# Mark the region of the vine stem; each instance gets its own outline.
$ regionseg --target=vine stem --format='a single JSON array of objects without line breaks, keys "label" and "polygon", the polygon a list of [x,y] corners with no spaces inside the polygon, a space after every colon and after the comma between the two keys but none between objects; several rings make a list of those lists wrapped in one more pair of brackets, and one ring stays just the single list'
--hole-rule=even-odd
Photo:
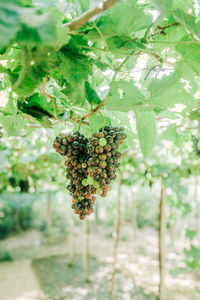
[{"label": "vine stem", "polygon": [[81,118],[79,123],[78,130],[79,132],[81,127],[81,126],[83,119],[84,118]]},{"label": "vine stem", "polygon": [[106,97],[95,107],[97,108],[93,109],[90,113],[88,113],[82,117],[83,120],[87,118],[98,111],[105,102],[107,99],[107,97]]},{"label": "vine stem", "polygon": [[63,27],[68,27],[70,31],[73,30],[75,30],[79,28],[86,23],[92,18],[102,12],[108,9],[120,0],[103,0],[98,6],[92,9],[88,10],[84,13],[71,21],[63,24]]},{"label": "vine stem", "polygon": [[46,87],[49,80],[50,80],[49,77],[45,77],[45,81],[43,87],[42,86],[42,91],[43,95],[44,95],[52,100],[54,98],[46,92]]},{"label": "vine stem", "polygon": [[130,53],[126,52],[116,51],[108,49],[103,48],[93,47],[82,45],[81,45],[78,47],[85,49],[95,50],[98,51],[109,52],[120,55],[132,56],[131,51]]}]

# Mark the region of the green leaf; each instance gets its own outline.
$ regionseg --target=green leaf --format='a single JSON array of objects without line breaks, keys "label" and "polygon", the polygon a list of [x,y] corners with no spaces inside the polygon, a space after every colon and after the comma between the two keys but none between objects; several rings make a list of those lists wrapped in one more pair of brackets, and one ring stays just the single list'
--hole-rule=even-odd
[{"label": "green leaf", "polygon": [[151,95],[148,102],[154,105],[157,111],[164,110],[169,109],[167,108],[172,108],[177,104],[184,104],[189,107],[193,107],[197,101],[193,96],[188,90],[184,88],[185,84],[184,82],[181,82],[181,74],[175,73],[174,73],[169,76],[164,76],[160,79],[153,79],[151,83],[149,84],[148,89]]},{"label": "green leaf", "polygon": [[[33,94],[35,89],[36,89],[41,82],[41,80],[34,80],[31,78],[30,78],[28,74],[24,74],[24,77],[22,74],[22,79],[19,84],[16,88],[14,87],[20,75],[20,73],[9,72],[8,75],[11,82],[13,86],[13,91],[17,93],[19,96],[23,96],[24,97],[29,96]],[[23,70],[20,71],[23,72]]]},{"label": "green leaf", "polygon": [[[1,112],[5,115],[16,115],[17,113],[17,108],[16,101],[12,94],[13,93],[9,93],[9,95],[5,98],[3,100],[3,97],[0,101],[0,112]],[[4,101],[5,99],[7,100],[6,105],[5,105]],[[2,104],[1,101],[2,100]]]},{"label": "green leaf", "polygon": [[152,15],[145,13],[143,9],[137,7],[136,1],[125,0],[116,4],[110,8],[107,12],[105,16],[100,17],[99,21],[98,21],[97,25],[105,37],[106,36],[111,36],[114,34],[121,35],[125,35],[129,37],[133,34],[134,36],[137,31],[144,29],[149,26],[152,22]]},{"label": "green leaf", "polygon": [[193,16],[184,12],[184,11],[179,9],[174,11],[173,10],[173,14],[177,21],[181,23],[186,29],[188,31],[189,31],[193,38],[197,39],[198,41],[200,38],[200,22],[197,21],[195,17],[196,16]]},{"label": "green leaf", "polygon": [[102,127],[106,125],[107,123],[105,118],[101,113],[97,112],[97,113],[91,115],[89,118],[90,129],[92,133],[96,132]]},{"label": "green leaf", "polygon": [[52,13],[43,13],[42,15],[38,15],[34,9],[30,8],[24,8],[24,10],[21,10],[20,20],[21,24],[21,29],[17,34],[17,41],[19,42],[23,42],[35,44],[47,44],[54,43],[56,40],[56,29],[54,17]]},{"label": "green leaf", "polygon": [[194,238],[197,234],[197,232],[193,230],[191,230],[187,228],[186,227],[185,237],[191,240],[195,239]]},{"label": "green leaf", "polygon": [[69,104],[74,107],[75,106],[84,107],[89,109],[89,105],[85,98],[85,89],[84,82],[81,82],[79,85],[78,82],[75,89],[74,86],[70,84],[66,84],[65,90],[64,88],[61,92],[69,98]]},{"label": "green leaf", "polygon": [[161,135],[161,139],[172,141],[177,147],[180,147],[181,145],[181,138],[177,132],[176,128],[176,124],[171,124]]},{"label": "green leaf", "polygon": [[84,12],[89,9],[90,5],[90,1],[88,0],[78,0],[79,3],[81,8],[81,11]]},{"label": "green leaf", "polygon": [[0,28],[0,48],[2,48],[5,46],[13,39],[20,28],[19,19],[19,15],[17,11],[16,10],[16,1],[11,1],[7,0],[9,1],[1,1],[0,4],[0,21],[1,19]]},{"label": "green leaf", "polygon": [[60,55],[61,61],[60,70],[69,83],[75,86],[79,83],[85,80],[87,80],[89,75],[92,75],[92,66],[89,60],[86,56],[77,54],[75,55],[72,53],[66,51],[65,53],[61,52],[60,51]]},{"label": "green leaf", "polygon": [[[200,50],[200,45],[196,44],[185,44],[181,45],[181,44],[176,46],[177,51],[180,53],[185,63],[189,65],[193,71],[194,71],[198,74],[199,74],[200,62],[200,54],[199,56]],[[181,41],[189,41],[185,39],[184,39]],[[194,81],[194,78],[193,79]]]},{"label": "green leaf", "polygon": [[19,116],[0,116],[0,122],[5,130],[9,136],[18,136],[20,133],[22,129],[26,127],[26,121],[24,120]]},{"label": "green leaf", "polygon": [[50,99],[43,95],[39,95],[38,93],[34,93],[32,96],[26,99],[26,103],[23,103],[23,107],[26,108],[30,108],[32,107],[40,109],[45,112],[51,115],[56,117],[57,116],[64,114],[66,107],[56,105],[56,103],[55,99]]},{"label": "green leaf", "polygon": [[153,112],[149,112],[139,111],[141,112],[136,112],[136,123],[140,147],[142,151],[144,158],[146,158],[151,152],[155,143],[156,132],[155,121],[155,113]]},{"label": "green leaf", "polygon": [[[0,17],[1,21],[0,28],[0,49],[7,45],[16,37],[17,42],[23,42],[34,44],[53,44],[60,39],[60,31],[56,28],[56,24],[58,19],[59,10],[55,8],[47,12],[39,13],[35,8],[29,7],[25,7],[21,6],[19,2],[15,0],[10,0],[6,1],[2,1],[0,4]],[[28,3],[20,3],[25,5]],[[64,29],[61,29],[62,32]]]},{"label": "green leaf", "polygon": [[140,92],[136,86],[135,86],[133,81],[127,81],[122,80],[118,81],[115,81],[111,83],[110,88],[110,95],[106,102],[105,103],[105,107],[111,110],[114,110],[124,112],[129,112],[130,110],[134,110],[135,107],[136,109],[138,105],[144,104],[144,97]]},{"label": "green leaf", "polygon": [[86,81],[85,84],[85,89],[86,97],[89,103],[92,104],[98,104],[102,101],[101,100],[96,92],[92,87],[88,81]]},{"label": "green leaf", "polygon": [[184,252],[185,256],[186,254],[186,259],[185,261],[188,266],[193,270],[197,269],[198,267],[199,269],[200,263],[200,250],[196,247],[193,245],[191,245],[189,250],[185,249]]}]

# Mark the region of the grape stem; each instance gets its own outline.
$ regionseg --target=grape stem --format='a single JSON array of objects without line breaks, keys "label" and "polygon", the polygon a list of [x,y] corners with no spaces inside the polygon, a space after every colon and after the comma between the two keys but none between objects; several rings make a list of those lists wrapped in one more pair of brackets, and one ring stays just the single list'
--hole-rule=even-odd
[{"label": "grape stem", "polygon": [[71,21],[63,24],[63,27],[68,27],[70,31],[71,31],[75,30],[79,28],[83,25],[87,23],[90,19],[102,12],[108,9],[120,0],[103,0],[98,6],[92,9],[88,10],[81,15],[77,17]]}]

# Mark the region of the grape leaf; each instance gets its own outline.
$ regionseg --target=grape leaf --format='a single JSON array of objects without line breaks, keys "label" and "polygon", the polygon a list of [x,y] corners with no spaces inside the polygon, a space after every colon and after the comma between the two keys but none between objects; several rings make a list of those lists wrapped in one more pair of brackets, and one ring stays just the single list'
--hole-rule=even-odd
[{"label": "grape leaf", "polygon": [[61,61],[60,70],[70,84],[75,85],[76,85],[82,81],[88,79],[88,76],[92,74],[92,66],[90,62],[86,56],[79,54],[75,55],[72,53],[66,51],[65,53],[61,52],[60,51],[60,55]]},{"label": "grape leaf", "polygon": [[181,138],[177,132],[176,128],[176,124],[172,124],[162,133],[161,138],[162,139],[172,141],[177,147],[181,147]]},{"label": "grape leaf", "polygon": [[187,105],[194,105],[197,101],[198,100],[193,97],[192,97],[191,93],[185,89],[184,88],[185,84],[180,82],[181,76],[181,74],[180,74],[174,73],[176,74],[172,74],[169,76],[164,76],[160,79],[153,79],[151,83],[149,84],[148,89],[151,95],[149,98],[149,103],[154,104],[156,108],[156,110],[166,110],[166,109],[174,107],[175,104],[179,104],[179,103]]},{"label": "grape leaf", "polygon": [[8,0],[9,1],[1,1],[0,4],[0,21],[1,19],[0,28],[0,48],[2,48],[5,46],[13,39],[20,28],[19,19],[19,15],[16,10],[16,1],[12,1]]},{"label": "grape leaf", "polygon": [[107,124],[106,118],[100,113],[98,112],[96,113],[91,115],[89,118],[90,129],[92,133],[97,132],[98,132],[99,129]]},{"label": "grape leaf", "polygon": [[189,14],[187,14],[183,11],[179,9],[180,10],[177,10],[173,11],[173,14],[177,21],[181,23],[191,34],[192,36],[198,40],[199,40],[200,36],[200,22],[196,22],[196,17]]},{"label": "grape leaf", "polygon": [[155,143],[156,132],[155,121],[155,113],[153,112],[149,112],[139,111],[141,112],[136,112],[136,123],[140,147],[142,151],[144,158],[146,158],[151,152]]},{"label": "grape leaf", "polygon": [[[185,63],[189,65],[192,69],[194,71],[198,74],[199,74],[200,62],[200,54],[199,56],[200,50],[200,45],[198,44],[185,44],[181,45],[181,44],[176,46],[177,51],[181,54]],[[182,39],[183,42],[189,40],[183,39]],[[190,39],[189,41],[191,41]]]},{"label": "grape leaf", "polygon": [[137,106],[145,103],[145,99],[136,86],[135,86],[133,81],[129,81],[129,82],[122,80],[118,81],[115,81],[111,83],[110,88],[110,95],[106,102],[105,103],[105,107],[111,110],[115,110],[125,112],[129,112],[130,110],[134,110]]},{"label": "grape leaf", "polygon": [[102,101],[101,100],[96,92],[92,87],[88,81],[86,81],[85,84],[85,89],[86,97],[89,103],[92,104],[98,104]]},{"label": "grape leaf", "polygon": [[26,98],[26,102],[22,104],[23,108],[27,109],[32,107],[40,109],[45,112],[51,115],[56,117],[60,115],[63,115],[66,109],[66,107],[58,106],[56,104],[55,99],[50,99],[43,95],[40,96],[38,93],[34,93],[31,97]]},{"label": "grape leaf", "polygon": [[3,116],[0,116],[0,122],[3,126],[8,135],[13,136],[18,136],[20,133],[22,129],[26,127],[26,121],[24,120],[19,116],[10,116],[12,115],[5,116],[1,115]]},{"label": "grape leaf", "polygon": [[128,37],[132,34],[135,35],[135,31],[136,32],[145,28],[149,26],[152,22],[152,17],[150,14],[144,13],[144,10],[136,6],[136,1],[130,1],[126,0],[121,2],[121,1],[113,6],[107,11],[106,15],[100,17],[97,25],[105,37],[116,35],[124,35]]}]

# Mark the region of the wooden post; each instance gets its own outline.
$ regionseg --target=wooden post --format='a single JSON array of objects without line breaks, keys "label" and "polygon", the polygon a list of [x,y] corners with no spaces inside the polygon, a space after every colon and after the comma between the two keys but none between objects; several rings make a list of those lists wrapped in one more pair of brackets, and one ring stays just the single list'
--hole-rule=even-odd
[{"label": "wooden post", "polygon": [[53,193],[49,192],[47,198],[47,215],[46,228],[46,232],[48,244],[50,241],[51,234],[52,220],[52,194]]},{"label": "wooden post", "polygon": [[199,219],[200,211],[199,213],[200,209],[200,204],[198,198],[198,178],[199,177],[195,176],[194,185],[194,200],[196,204],[195,222],[195,228],[197,235],[197,241],[199,244],[200,240]]},{"label": "wooden post", "polygon": [[19,217],[19,209],[16,207],[14,207],[13,212],[15,223],[15,227],[18,234],[21,230],[20,222]]},{"label": "wooden post", "polygon": [[109,296],[109,300],[113,300],[114,298],[114,292],[115,276],[117,257],[118,247],[120,230],[121,214],[121,198],[120,200],[121,189],[122,175],[123,174],[119,173],[118,190],[117,196],[116,219],[115,229],[114,240],[113,254],[112,267],[111,277],[110,286]]},{"label": "wooden post", "polygon": [[136,205],[135,201],[134,194],[133,190],[131,188],[130,194],[131,192],[131,217],[132,219],[133,233],[135,239],[137,235],[137,216]]},{"label": "wooden post", "polygon": [[88,283],[89,281],[89,223],[88,219],[85,219],[85,231],[84,236],[85,240],[83,254],[83,266],[85,275],[85,279]]},{"label": "wooden post", "polygon": [[159,276],[160,280],[159,283],[159,287],[158,300],[164,300],[165,298],[164,284],[165,278],[165,232],[166,228],[165,211],[165,193],[164,189],[162,185],[162,178],[161,176],[160,189],[160,194],[159,213],[159,240],[158,244],[159,248]]},{"label": "wooden post", "polygon": [[70,228],[71,226],[71,250],[70,265],[74,265],[75,257],[75,216],[73,211],[72,213],[71,224]]}]

